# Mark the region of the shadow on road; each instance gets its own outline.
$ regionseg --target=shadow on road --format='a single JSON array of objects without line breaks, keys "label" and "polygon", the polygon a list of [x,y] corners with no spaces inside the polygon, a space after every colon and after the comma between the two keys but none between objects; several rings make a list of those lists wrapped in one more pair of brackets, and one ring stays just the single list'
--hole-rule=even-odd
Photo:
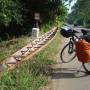
[{"label": "shadow on road", "polygon": [[79,71],[75,68],[55,68],[54,70],[53,68],[52,79],[61,79],[65,78],[63,79],[75,78],[79,78],[89,76],[84,72],[86,71],[83,71],[79,70]]}]

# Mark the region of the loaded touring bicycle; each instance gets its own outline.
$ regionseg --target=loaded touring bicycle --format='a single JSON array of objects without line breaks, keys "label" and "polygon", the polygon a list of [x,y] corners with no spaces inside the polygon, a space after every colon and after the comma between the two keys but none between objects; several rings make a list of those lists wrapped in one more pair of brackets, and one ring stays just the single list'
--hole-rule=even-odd
[{"label": "loaded touring bicycle", "polygon": [[[80,33],[78,31],[74,30],[69,27],[63,27],[65,28],[61,28],[60,33],[60,34],[66,38],[69,38],[69,42],[65,45],[61,51],[60,56],[61,60],[63,63],[67,63],[71,61],[77,56],[78,60],[82,63],[83,68],[84,68],[87,74],[90,74],[90,31],[87,31],[82,29],[81,32],[84,34],[81,36],[77,36],[77,33]],[[66,54],[68,58],[64,58],[66,57]]]}]

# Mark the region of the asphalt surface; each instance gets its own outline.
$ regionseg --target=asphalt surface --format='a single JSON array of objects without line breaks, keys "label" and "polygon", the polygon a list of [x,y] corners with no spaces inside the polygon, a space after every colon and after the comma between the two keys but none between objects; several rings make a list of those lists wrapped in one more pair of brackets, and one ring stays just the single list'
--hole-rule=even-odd
[{"label": "asphalt surface", "polygon": [[[69,63],[62,63],[62,61],[60,59],[59,53],[57,56],[56,62],[57,60],[57,63],[53,69],[52,80],[50,87],[48,90],[90,90],[90,75],[86,75],[85,71],[82,66],[82,63],[78,61],[78,59],[76,58],[72,61]],[[69,39],[63,38],[61,46],[61,50],[65,44],[66,43],[67,43]],[[79,30],[81,29],[79,28],[78,28]]]},{"label": "asphalt surface", "polygon": [[[90,90],[90,75],[87,75],[85,72],[85,71],[82,66],[82,63],[78,61],[77,57],[72,61],[68,63],[62,63],[62,61],[60,59],[60,54],[59,52],[56,58],[56,63],[53,68],[52,79],[51,83],[44,89],[42,90]],[[68,44],[69,39],[63,38],[62,36],[62,43],[60,47],[60,51],[61,51],[63,47],[67,42]],[[77,27],[76,27],[73,29],[81,32],[77,34],[79,35],[78,36],[82,35],[81,30],[83,28]]]}]

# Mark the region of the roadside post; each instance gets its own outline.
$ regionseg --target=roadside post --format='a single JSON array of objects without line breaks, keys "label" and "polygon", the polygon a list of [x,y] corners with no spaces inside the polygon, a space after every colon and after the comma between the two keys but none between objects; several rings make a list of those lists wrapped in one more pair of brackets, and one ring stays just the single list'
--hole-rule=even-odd
[{"label": "roadside post", "polygon": [[34,17],[35,23],[33,24],[35,24],[33,28],[32,29],[32,40],[33,40],[39,37],[39,30],[40,32],[39,25],[40,17],[40,13],[36,13],[38,12],[34,13]]}]

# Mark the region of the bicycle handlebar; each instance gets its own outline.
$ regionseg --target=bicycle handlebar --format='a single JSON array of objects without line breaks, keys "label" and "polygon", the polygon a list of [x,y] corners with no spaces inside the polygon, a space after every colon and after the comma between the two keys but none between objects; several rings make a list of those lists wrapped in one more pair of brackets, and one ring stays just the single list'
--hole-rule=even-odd
[{"label": "bicycle handlebar", "polygon": [[[61,34],[62,35],[67,38],[71,37],[75,37],[74,36],[79,39],[85,39],[88,33],[89,33],[89,37],[90,35],[90,31],[88,30],[80,29],[80,31],[75,30],[74,28],[69,26],[70,25],[64,25],[66,26],[62,27],[60,32]],[[78,37],[77,33],[82,33],[82,35],[79,35]]]},{"label": "bicycle handlebar", "polygon": [[[83,35],[77,36],[76,32],[77,33],[80,33],[80,32],[73,30],[73,35],[72,38],[73,36],[77,38],[78,40],[83,39],[90,43],[90,31],[88,30],[81,29],[81,32]],[[75,39],[74,39],[75,41],[77,40]]]}]

